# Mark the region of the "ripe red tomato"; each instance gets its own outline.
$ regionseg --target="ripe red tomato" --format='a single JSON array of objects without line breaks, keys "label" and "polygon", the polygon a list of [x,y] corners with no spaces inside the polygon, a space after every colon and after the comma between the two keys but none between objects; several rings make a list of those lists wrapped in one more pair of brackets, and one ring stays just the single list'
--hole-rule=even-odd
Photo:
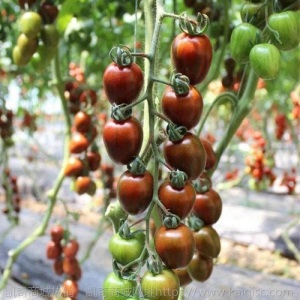
[{"label": "ripe red tomato", "polygon": [[186,173],[189,179],[195,179],[200,176],[204,169],[206,164],[206,153],[204,148],[199,138],[195,135],[189,132],[188,132],[182,140],[174,142],[170,141],[167,141],[164,146],[164,156],[168,164],[174,168]]},{"label": "ripe red tomato", "polygon": [[197,36],[191,36],[183,32],[176,37],[173,42],[171,50],[172,60],[177,72],[181,73],[187,76],[190,80],[191,85],[196,85],[203,81],[209,69],[211,64],[213,51],[211,43],[208,37],[204,34]]},{"label": "ripe red tomato", "polygon": [[200,119],[202,113],[203,107],[203,100],[201,95],[196,88],[191,86],[188,94],[184,95],[176,95],[172,87],[168,86],[167,87],[162,97],[162,110],[165,115],[174,123],[181,126],[185,126],[188,130],[196,126]]},{"label": "ripe red tomato", "polygon": [[155,247],[158,254],[166,266],[173,269],[180,268],[187,266],[191,260],[195,249],[195,240],[192,231],[185,225],[181,223],[177,228],[173,229],[169,229],[162,225],[157,231],[154,238]]},{"label": "ripe red tomato", "polygon": [[178,217],[182,219],[186,218],[192,209],[194,205],[196,197],[196,193],[194,187],[190,182],[186,182],[183,188],[179,189],[172,187],[172,186],[169,180],[161,184],[158,191],[158,196],[163,205],[168,209],[170,213],[177,215]]},{"label": "ripe red tomato", "polygon": [[69,177],[76,176],[80,175],[84,169],[84,165],[82,161],[78,158],[74,157],[70,157],[64,169],[64,175]]},{"label": "ripe red tomato", "polygon": [[129,104],[133,102],[137,98],[140,93],[143,86],[143,74],[141,68],[137,64],[133,63],[129,66],[123,67],[118,66],[114,61],[106,69],[103,75],[103,85],[105,93],[110,103],[123,104],[121,103]]},{"label": "ripe red tomato", "polygon": [[220,238],[218,234],[215,229],[210,226],[203,226],[199,231],[194,233],[196,248],[201,255],[207,257],[216,258],[219,254],[221,249]]},{"label": "ripe red tomato", "polygon": [[208,170],[214,167],[216,163],[217,159],[216,155],[213,149],[211,144],[208,140],[204,138],[200,138],[201,141],[206,153],[207,158],[206,163],[205,169]]},{"label": "ripe red tomato", "polygon": [[192,259],[187,268],[188,273],[191,277],[193,279],[202,282],[207,280],[210,276],[212,272],[213,268],[213,259],[211,258],[205,257],[203,256],[199,253],[195,253]]},{"label": "ripe red tomato", "polygon": [[72,299],[75,299],[78,294],[79,291],[77,282],[73,280],[69,279],[67,279],[63,282],[62,289],[62,294],[66,297],[68,297]]},{"label": "ripe red tomato", "polygon": [[85,193],[92,195],[94,194],[96,190],[96,186],[95,183],[90,177],[86,176],[80,176],[76,178],[75,183],[74,189],[77,194],[81,195]]},{"label": "ripe red tomato", "polygon": [[85,112],[81,111],[79,111],[74,117],[74,121],[75,129],[79,132],[84,133],[89,131],[90,129],[92,120],[90,115]]},{"label": "ripe red tomato", "polygon": [[123,121],[117,121],[113,119],[108,120],[104,126],[103,131],[103,140],[108,154],[113,161],[118,164],[128,164],[138,155],[142,145],[143,136],[143,132],[142,127],[139,121],[135,117],[131,117]]},{"label": "ripe red tomato", "polygon": [[53,242],[54,241],[57,244],[59,244],[62,239],[63,239],[64,235],[64,228],[60,225],[53,225],[50,231],[51,238]]},{"label": "ripe red tomato", "polygon": [[87,158],[90,172],[91,171],[95,171],[99,168],[101,160],[101,156],[99,152],[95,152],[91,151],[92,152],[87,152]]},{"label": "ripe red tomato", "polygon": [[44,22],[44,23],[48,24],[52,24],[55,20],[57,17],[59,11],[58,10],[57,6],[56,6],[50,2],[46,1],[41,4],[41,5],[38,12],[41,15]]},{"label": "ripe red tomato", "polygon": [[121,205],[124,210],[130,214],[135,215],[141,213],[145,211],[149,205],[152,199],[153,195],[153,178],[152,174],[148,171],[141,175],[134,175],[129,171],[125,171],[120,177],[118,183],[118,198]]},{"label": "ripe red tomato", "polygon": [[202,194],[197,193],[196,198],[196,200],[193,209],[193,214],[198,217],[203,221],[205,225],[211,225],[217,222],[220,217],[222,210],[222,203],[221,199],[219,195],[215,190],[211,189],[209,189],[206,193]]},{"label": "ripe red tomato", "polygon": [[187,270],[187,268],[180,268],[172,270],[175,272],[179,279],[180,284],[181,288],[183,286],[185,286],[192,282],[193,280],[189,274]]},{"label": "ripe red tomato", "polygon": [[52,268],[55,274],[60,275],[62,275],[64,273],[63,268],[63,260],[61,258],[57,258],[54,262]]},{"label": "ripe red tomato", "polygon": [[60,244],[57,244],[53,241],[49,241],[47,245],[46,251],[46,255],[48,259],[56,259],[61,256],[62,250],[62,246],[61,248]]},{"label": "ripe red tomato", "polygon": [[82,133],[76,132],[75,132],[72,137],[70,141],[69,146],[70,153],[75,154],[82,153],[80,152],[86,151],[90,144],[90,142],[87,137],[85,137]]},{"label": "ripe red tomato", "polygon": [[89,89],[90,90],[83,91],[81,94],[79,99],[81,103],[86,103],[86,104],[90,102],[92,104],[90,105],[95,105],[97,102],[97,94],[95,90]]},{"label": "ripe red tomato", "polygon": [[79,247],[79,242],[78,244],[77,240],[71,239],[73,240],[69,240],[65,246],[63,248],[63,252],[65,256],[70,258],[75,257],[78,251]]},{"label": "ripe red tomato", "polygon": [[64,257],[63,260],[63,270],[65,274],[72,276],[76,274],[76,270],[77,270],[79,264],[77,259],[73,257]]}]

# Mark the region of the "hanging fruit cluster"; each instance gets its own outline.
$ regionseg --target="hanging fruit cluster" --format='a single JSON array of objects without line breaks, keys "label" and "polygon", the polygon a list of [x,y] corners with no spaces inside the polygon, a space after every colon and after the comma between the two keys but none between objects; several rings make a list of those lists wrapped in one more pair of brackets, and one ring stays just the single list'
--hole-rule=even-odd
[{"label": "hanging fruit cluster", "polygon": [[[201,25],[206,29],[207,17],[198,14],[197,25],[191,26],[188,17],[184,14],[179,25],[183,32],[174,38],[171,48],[172,62],[176,70],[161,97],[161,104],[157,109],[150,104],[150,123],[159,118],[167,122],[166,139],[161,149],[150,140],[142,151],[143,130],[141,124],[136,117],[132,116],[132,107],[148,99],[147,93],[139,97],[143,84],[143,72],[133,60],[133,55],[145,57],[145,54],[133,54],[128,47],[113,48],[110,54],[113,61],[106,69],[103,76],[103,85],[107,98],[112,105],[111,119],[106,122],[103,129],[103,141],[109,156],[116,164],[127,165],[127,170],[118,178],[117,193],[120,206],[126,214],[133,216],[147,213],[143,219],[146,223],[146,235],[141,229],[133,230],[125,216],[121,226],[115,226],[118,230],[110,240],[109,249],[113,258],[114,272],[108,275],[103,284],[103,296],[104,300],[119,299],[126,299],[130,296],[135,298],[137,283],[135,279],[139,274],[143,265],[148,261],[148,271],[142,276],[140,284],[143,296],[148,299],[157,299],[158,293],[167,288],[171,291],[172,296],[158,299],[177,299],[180,287],[195,280],[204,281],[209,278],[213,267],[213,261],[219,254],[221,248],[219,235],[212,226],[219,219],[222,209],[222,202],[218,193],[213,189],[208,173],[216,167],[217,158],[210,141],[199,137],[191,131],[199,124],[203,108],[203,97],[195,86],[203,81],[211,65],[213,50],[208,36],[204,34]],[[152,211],[156,204],[162,223],[153,229],[153,238],[154,248],[150,250],[150,219]],[[156,171],[152,172],[146,168],[149,161],[149,153],[154,155],[157,166]],[[161,180],[159,169],[160,164],[164,165],[170,170],[166,179]],[[108,217],[112,214],[109,208]],[[115,222],[118,217],[111,218]],[[127,295],[121,295],[125,290]],[[160,151],[164,155],[162,160]],[[163,82],[157,79],[153,81]]]},{"label": "hanging fruit cluster", "polygon": [[[54,57],[59,40],[59,34],[54,23],[58,13],[57,7],[47,0],[42,2],[39,8],[35,1],[19,1],[20,7],[27,10],[20,16],[19,25],[20,34],[17,40],[17,44],[13,49],[12,57],[14,63],[18,66],[25,66],[31,61],[33,65],[38,71],[43,70],[45,64],[49,63],[52,59]],[[35,6],[38,11],[28,10],[28,8]]]},{"label": "hanging fruit cluster", "polygon": [[60,276],[64,274],[66,277],[61,287],[61,292],[64,297],[68,297],[73,300],[76,299],[78,292],[78,286],[77,281],[79,281],[81,277],[81,268],[78,261],[76,257],[79,248],[79,244],[77,240],[70,238],[70,234],[60,225],[53,225],[50,231],[51,239],[52,240],[48,242],[46,250],[46,255],[48,259],[54,260],[53,265],[53,270],[56,274]]}]

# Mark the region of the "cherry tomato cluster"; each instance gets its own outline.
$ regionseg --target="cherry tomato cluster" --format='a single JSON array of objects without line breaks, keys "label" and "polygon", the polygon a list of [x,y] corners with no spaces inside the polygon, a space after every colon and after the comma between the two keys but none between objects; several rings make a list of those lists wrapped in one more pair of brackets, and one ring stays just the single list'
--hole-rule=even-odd
[{"label": "cherry tomato cluster", "polygon": [[[280,51],[288,51],[297,47],[300,41],[299,26],[299,12],[295,11],[279,11],[284,5],[268,1],[264,2],[252,3],[245,1],[241,9],[241,17],[244,22],[234,28],[231,37],[230,44],[232,57],[239,63],[242,64],[250,62],[251,66],[257,75],[263,79],[268,80],[276,78],[280,70],[281,60],[281,56]],[[268,35],[268,40],[264,39],[262,32]]]},{"label": "cherry tomato cluster", "polygon": [[275,135],[277,139],[277,140],[281,140],[284,134],[288,127],[287,120],[287,118],[285,114],[283,113],[278,113],[275,117],[275,124],[276,126],[275,131]]},{"label": "cherry tomato cluster", "polygon": [[13,127],[13,119],[14,115],[12,111],[7,109],[4,107],[0,107],[0,136],[3,141],[4,144],[8,147],[13,145],[13,143],[12,136],[14,132]]},{"label": "cherry tomato cluster", "polygon": [[[14,63],[18,66],[25,66],[30,60],[34,67],[39,71],[43,70],[45,64],[51,61],[55,54],[59,39],[59,34],[56,27],[53,23],[58,15],[58,8],[50,2],[45,1],[38,7],[38,12],[34,11],[25,11],[19,19],[19,26],[21,33],[17,40],[17,45],[14,47],[12,56]],[[27,8],[34,5],[36,1],[19,1],[21,8]]]},{"label": "cherry tomato cluster", "polygon": [[[6,184],[2,184],[3,187],[6,192],[7,197],[6,198],[6,206],[7,207],[3,208],[3,213],[7,214],[10,213],[9,205],[8,201],[11,201],[12,208],[17,217],[20,212],[21,208],[21,200],[17,183],[17,177],[12,175],[11,174],[9,169],[4,170],[4,176],[8,177],[7,178]],[[8,190],[12,191],[11,192],[9,197]]]},{"label": "cherry tomato cluster", "polygon": [[81,67],[73,62],[72,61],[69,65],[69,75],[75,79],[78,83],[84,83],[85,81],[85,76],[84,72]]},{"label": "cherry tomato cluster", "polygon": [[292,195],[293,194],[295,193],[296,183],[297,185],[297,179],[296,168],[292,168],[290,172],[285,171],[283,174],[283,176],[280,183],[281,186],[286,186],[288,190],[288,194]]},{"label": "cherry tomato cluster", "polygon": [[69,238],[69,235],[61,225],[53,225],[50,231],[51,239],[52,240],[48,242],[46,250],[46,255],[48,259],[54,260],[53,265],[53,270],[56,274],[60,276],[64,274],[66,275],[66,279],[64,281],[62,285],[61,291],[63,296],[68,297],[73,300],[76,299],[78,292],[78,286],[77,281],[79,281],[81,277],[81,268],[78,261],[76,257],[79,248],[79,244],[77,240]]}]

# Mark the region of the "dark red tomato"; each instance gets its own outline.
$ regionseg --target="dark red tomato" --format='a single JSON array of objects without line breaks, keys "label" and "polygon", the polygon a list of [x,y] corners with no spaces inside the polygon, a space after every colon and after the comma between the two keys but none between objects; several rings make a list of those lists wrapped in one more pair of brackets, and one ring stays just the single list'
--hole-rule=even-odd
[{"label": "dark red tomato", "polygon": [[57,244],[53,241],[49,241],[47,245],[46,251],[46,255],[48,259],[56,259],[61,256],[62,250],[62,246],[61,248],[60,244]]},{"label": "dark red tomato", "polygon": [[142,145],[143,136],[143,132],[142,127],[139,121],[135,117],[130,117],[130,118],[120,122],[113,119],[108,120],[104,126],[103,131],[103,138],[106,149],[111,159],[116,163],[125,165],[129,163],[138,155]]},{"label": "dark red tomato", "polygon": [[50,233],[52,241],[53,241],[57,244],[59,244],[62,239],[63,239],[64,235],[64,228],[60,225],[55,225],[51,227]]},{"label": "dark red tomato", "polygon": [[176,95],[172,87],[168,86],[167,87],[162,97],[162,109],[164,114],[174,123],[181,126],[185,126],[188,130],[196,126],[200,119],[202,113],[203,107],[203,100],[201,95],[196,88],[191,86],[188,94],[184,95]]},{"label": "dark red tomato", "polygon": [[75,274],[78,266],[78,260],[76,258],[72,257],[73,258],[68,257],[64,257],[63,260],[63,269],[64,273],[71,276]]},{"label": "dark red tomato", "polygon": [[168,267],[173,269],[180,268],[187,266],[191,260],[193,256],[195,249],[195,240],[192,231],[185,224],[180,224],[177,228],[173,229],[169,229],[162,225],[157,231],[154,238],[155,247],[157,252],[164,264]]},{"label": "dark red tomato", "polygon": [[57,7],[51,3],[47,1],[46,1],[42,3],[38,12],[42,17],[44,23],[48,24],[52,24],[55,20],[57,18],[58,12],[59,12]]},{"label": "dark red tomato", "polygon": [[65,256],[70,258],[75,257],[78,251],[79,247],[79,242],[78,244],[77,240],[71,239],[73,240],[69,240],[65,246],[63,248],[63,252]]},{"label": "dark red tomato", "polygon": [[108,99],[110,103],[123,104],[121,103],[129,104],[133,102],[139,95],[143,86],[143,74],[141,68],[137,64],[133,63],[129,66],[125,67],[119,67],[116,63],[112,62],[106,69],[103,76],[103,82],[104,90]]},{"label": "dark red tomato", "polygon": [[198,232],[194,233],[196,248],[201,255],[207,257],[216,258],[219,254],[221,249],[220,238],[218,234],[215,229],[210,226],[203,226]]},{"label": "dark red tomato", "polygon": [[212,272],[213,268],[213,259],[211,258],[205,257],[198,253],[195,253],[192,259],[187,268],[188,273],[191,277],[193,279],[202,282],[207,280],[210,276]]},{"label": "dark red tomato", "polygon": [[79,99],[81,103],[91,103],[91,105],[95,105],[97,102],[97,94],[95,90],[90,89],[90,90],[83,91],[81,94]]},{"label": "dark red tomato", "polygon": [[118,184],[118,198],[121,205],[124,210],[128,213],[134,215],[141,213],[145,211],[149,205],[152,199],[153,195],[153,177],[151,173],[147,171],[142,175],[134,175],[129,171],[125,171],[119,179]]},{"label": "dark red tomato", "polygon": [[191,85],[196,85],[203,81],[209,69],[211,64],[213,51],[211,43],[208,37],[204,34],[197,36],[190,36],[184,32],[176,36],[173,42],[171,50],[172,60],[177,72],[181,73],[187,76],[190,80]]},{"label": "dark red tomato", "polygon": [[101,156],[99,152],[87,152],[87,158],[90,172],[91,171],[95,171],[99,168],[101,160]]},{"label": "dark red tomato", "polygon": [[182,219],[186,218],[192,209],[194,205],[196,197],[196,193],[194,187],[190,182],[186,182],[183,188],[179,189],[172,187],[170,181],[166,181],[160,185],[158,192],[158,196],[163,205],[168,209],[170,213],[177,215],[178,217]]},{"label": "dark red tomato", "polygon": [[189,132],[188,132],[182,140],[175,142],[167,141],[164,146],[164,156],[168,164],[174,168],[186,173],[189,179],[195,179],[200,176],[204,169],[206,164],[206,153],[204,148],[199,138],[195,135]]},{"label": "dark red tomato", "polygon": [[196,196],[196,200],[194,205],[193,210],[194,215],[198,217],[203,221],[205,225],[211,225],[215,223],[219,220],[222,210],[222,203],[221,199],[219,195],[215,190],[211,189],[209,189],[206,193],[202,194],[197,194]]},{"label": "dark red tomato", "polygon": [[206,153],[207,158],[206,163],[205,169],[208,170],[214,167],[216,163],[217,160],[216,155],[213,149],[211,144],[208,140],[204,138],[200,138],[201,141]]},{"label": "dark red tomato", "polygon": [[191,283],[193,280],[189,274],[187,270],[187,268],[178,268],[173,270],[178,277],[179,278],[180,286],[182,287],[187,285]]},{"label": "dark red tomato", "polygon": [[82,275],[82,271],[80,266],[78,263],[75,268],[74,274],[71,276],[71,279],[76,281],[80,280]]},{"label": "dark red tomato", "polygon": [[86,193],[90,194],[91,189],[93,189],[93,182],[91,178],[87,176],[81,176],[76,178],[75,183],[74,189],[77,194],[81,195],[85,193]]},{"label": "dark red tomato", "polygon": [[90,115],[85,112],[81,111],[79,111],[74,117],[74,121],[75,129],[79,132],[84,133],[89,131],[90,129],[92,120]]},{"label": "dark red tomato", "polygon": [[63,296],[73,299],[75,299],[77,296],[79,291],[77,282],[73,280],[69,279],[66,279],[63,283],[62,288],[62,292]]},{"label": "dark red tomato", "polygon": [[55,274],[60,275],[62,275],[64,273],[63,268],[63,260],[60,258],[59,258],[55,260],[53,264],[52,268]]},{"label": "dark red tomato", "polygon": [[89,140],[82,134],[78,132],[75,132],[72,137],[70,141],[69,146],[70,153],[75,154],[82,153],[80,152],[86,151],[90,144]]},{"label": "dark red tomato", "polygon": [[73,176],[77,176],[81,174],[84,169],[84,165],[82,161],[78,158],[74,157],[70,157],[64,169],[64,175],[69,177]]}]

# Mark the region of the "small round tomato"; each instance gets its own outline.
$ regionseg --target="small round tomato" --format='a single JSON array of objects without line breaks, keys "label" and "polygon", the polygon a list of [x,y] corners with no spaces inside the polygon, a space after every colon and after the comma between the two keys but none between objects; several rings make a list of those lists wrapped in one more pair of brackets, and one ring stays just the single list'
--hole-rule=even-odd
[{"label": "small round tomato", "polygon": [[141,68],[135,63],[125,67],[118,66],[114,61],[106,69],[103,75],[103,85],[105,93],[110,103],[123,104],[129,104],[136,100],[140,93],[143,86],[143,74]]},{"label": "small round tomato", "polygon": [[138,155],[142,145],[143,136],[143,132],[142,127],[139,121],[135,117],[131,117],[123,121],[117,121],[113,119],[108,120],[105,124],[103,130],[103,140],[108,154],[112,160],[116,163],[125,165],[131,162]]},{"label": "small round tomato", "polygon": [[195,87],[190,86],[188,94],[184,95],[176,95],[175,91],[169,85],[165,91],[162,97],[162,111],[171,121],[177,125],[184,126],[189,130],[197,125],[200,119],[202,113],[203,107],[203,100],[201,95]]},{"label": "small round tomato", "polygon": [[84,133],[89,131],[90,129],[92,120],[90,115],[85,112],[81,111],[79,111],[74,117],[74,121],[75,129],[79,132]]},{"label": "small round tomato", "polygon": [[211,189],[209,189],[206,193],[202,194],[197,193],[196,198],[196,200],[193,209],[193,214],[198,217],[203,221],[205,225],[211,225],[217,222],[219,219],[221,215],[222,209],[222,203],[221,199],[219,195],[215,190]]},{"label": "small round tomato", "polygon": [[85,193],[92,195],[95,193],[96,187],[95,183],[94,183],[90,177],[86,176],[80,176],[76,178],[75,183],[74,189],[77,194],[81,195]]},{"label": "small round tomato", "polygon": [[70,141],[69,146],[70,153],[75,154],[82,153],[80,152],[86,151],[90,144],[89,140],[81,133],[77,132],[75,132],[72,137]]},{"label": "small round tomato", "polygon": [[270,80],[276,78],[279,73],[281,64],[281,57],[280,52],[274,45],[265,43],[266,44],[258,44],[253,47],[250,52],[250,64],[253,69],[258,76],[265,80]]},{"label": "small round tomato", "polygon": [[205,150],[199,138],[195,135],[189,132],[183,137],[183,139],[175,142],[167,141],[164,146],[164,156],[168,164],[174,168],[186,173],[189,179],[195,179],[200,176],[204,169],[206,164],[206,155]]},{"label": "small round tomato", "polygon": [[177,228],[173,229],[169,229],[162,225],[157,231],[154,238],[155,247],[158,254],[166,266],[173,269],[180,268],[187,266],[192,258],[195,248],[195,242],[194,238],[193,233],[186,225],[180,224]]},{"label": "small round tomato", "polygon": [[37,51],[38,47],[38,39],[36,38],[29,39],[25,34],[21,34],[18,38],[17,43],[18,48],[19,46],[20,51],[25,58],[31,58],[33,54]]},{"label": "small round tomato", "polygon": [[35,12],[29,11],[27,12],[26,12],[21,16],[19,21],[20,31],[25,34],[28,38],[36,38],[39,33],[42,27],[42,20],[39,14]]},{"label": "small round tomato", "polygon": [[102,292],[103,300],[126,300],[131,297],[130,296],[134,294],[136,287],[137,283],[134,281],[124,279],[120,277],[113,272],[108,275],[104,281],[102,288]]},{"label": "small round tomato", "polygon": [[75,257],[79,249],[79,242],[78,244],[77,240],[71,239],[73,240],[69,240],[65,246],[63,248],[63,252],[65,256],[71,258]]},{"label": "small round tomato", "polygon": [[187,285],[191,283],[193,280],[189,274],[187,270],[187,268],[179,268],[172,270],[175,272],[179,279],[180,285],[182,287]]},{"label": "small round tomato", "polygon": [[61,258],[57,258],[54,262],[52,268],[54,273],[58,275],[62,275],[64,273],[63,268],[63,260]]},{"label": "small round tomato", "polygon": [[77,282],[73,280],[69,279],[67,279],[63,282],[62,289],[62,294],[66,297],[70,297],[68,298],[75,299],[77,296],[79,291]]},{"label": "small round tomato", "polygon": [[49,241],[47,245],[46,251],[46,255],[48,259],[56,259],[61,256],[62,250],[62,246],[61,248],[60,244],[57,244],[53,241]]},{"label": "small round tomato", "polygon": [[266,23],[265,19],[265,15],[266,7],[261,3],[253,3],[245,2],[242,7],[240,12],[241,14],[241,18],[243,22],[249,23],[259,28],[263,29]]},{"label": "small round tomato", "polygon": [[41,5],[38,12],[41,15],[44,22],[44,23],[48,24],[52,24],[55,20],[56,19],[59,12],[57,6],[56,6],[50,2],[46,1],[41,4]]},{"label": "small round tomato", "polygon": [[215,153],[210,142],[206,139],[204,138],[200,138],[200,139],[205,150],[207,159],[206,160],[205,170],[208,170],[214,167],[217,161],[217,158]]},{"label": "small round tomato", "polygon": [[249,61],[249,55],[250,51],[255,44],[259,33],[259,29],[252,25],[248,23],[243,23],[234,28],[234,29],[231,35],[230,44],[231,54],[235,61],[239,63],[248,63]]},{"label": "small round tomato", "polygon": [[46,24],[48,25],[44,25],[41,32],[41,38],[45,46],[51,47],[55,47],[58,45],[59,39],[59,33],[55,25],[51,24]]},{"label": "small round tomato", "polygon": [[95,171],[100,167],[101,157],[100,153],[99,152],[91,151],[92,152],[87,152],[87,158],[90,172],[91,171]]},{"label": "small round tomato", "polygon": [[153,195],[153,178],[152,174],[148,171],[141,175],[134,175],[129,171],[125,171],[120,177],[118,181],[118,198],[121,205],[124,210],[128,213],[134,215],[141,213],[145,211],[149,205],[152,199]]},{"label": "small round tomato", "polygon": [[121,237],[119,233],[114,234],[112,238],[110,239],[109,244],[109,251],[111,252],[112,256],[116,261],[122,265],[126,265],[131,262],[137,259],[141,254],[144,248],[145,242],[145,234],[142,232],[136,232],[138,233],[133,233],[127,238]]},{"label": "small round tomato", "polygon": [[196,36],[190,36],[184,32],[178,35],[177,35],[172,44],[171,52],[172,60],[177,72],[181,73],[189,78],[191,85],[196,85],[203,81],[209,69],[211,64],[213,51],[211,43],[208,37],[204,34]]},{"label": "small round tomato", "polygon": [[205,257],[198,253],[195,253],[192,259],[187,268],[188,273],[191,277],[193,279],[202,282],[207,280],[210,276],[212,272],[213,268],[213,259],[208,257]]},{"label": "small round tomato", "polygon": [[59,244],[62,239],[63,239],[64,235],[64,228],[60,225],[55,225],[51,227],[50,233],[52,241],[53,241],[57,244]]},{"label": "small round tomato", "polygon": [[97,102],[97,94],[95,90],[90,89],[82,92],[79,99],[81,103],[90,103],[91,105],[95,105]]},{"label": "small round tomato", "polygon": [[190,182],[186,182],[183,188],[179,189],[172,186],[169,180],[161,184],[158,191],[158,195],[159,199],[169,212],[176,215],[181,219],[186,218],[192,209],[194,205],[196,197],[196,193],[194,187]]},{"label": "small round tomato", "polygon": [[298,26],[297,13],[292,11],[284,11],[279,13],[275,13],[270,16],[268,20],[268,25],[271,30],[271,38],[272,42],[279,50],[286,51],[296,48],[298,45],[300,40],[300,36],[298,30]]},{"label": "small round tomato", "polygon": [[77,259],[74,257],[64,257],[63,260],[63,269],[64,273],[71,276],[75,275],[79,264]]},{"label": "small round tomato", "polygon": [[194,233],[196,248],[201,255],[207,257],[215,258],[219,255],[221,248],[220,238],[218,234],[215,229],[210,226],[203,226],[199,231]]},{"label": "small round tomato", "polygon": [[65,166],[64,171],[64,175],[69,177],[73,176],[77,176],[81,174],[84,169],[84,165],[82,161],[78,158],[71,156],[73,157],[70,157],[66,165]]},{"label": "small round tomato", "polygon": [[178,277],[173,270],[168,269],[164,269],[161,273],[156,275],[148,271],[144,274],[141,280],[141,287],[143,294],[146,299],[153,300],[174,300],[178,299],[180,288],[180,283]]},{"label": "small round tomato", "polygon": [[19,67],[25,66],[29,61],[30,59],[30,57],[23,56],[22,52],[18,46],[16,46],[13,48],[12,57],[14,64],[18,66]]}]

